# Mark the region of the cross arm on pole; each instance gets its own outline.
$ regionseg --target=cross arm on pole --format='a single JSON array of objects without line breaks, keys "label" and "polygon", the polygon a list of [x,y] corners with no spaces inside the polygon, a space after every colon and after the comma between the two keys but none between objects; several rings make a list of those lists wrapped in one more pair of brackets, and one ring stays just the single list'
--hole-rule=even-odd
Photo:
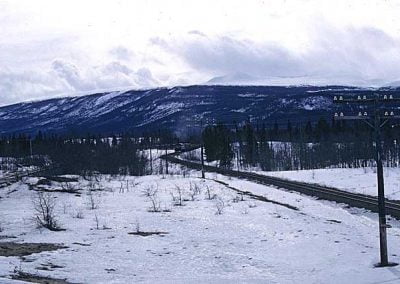
[{"label": "cross arm on pole", "polygon": [[400,98],[394,97],[392,96],[394,95],[390,95],[384,94],[386,95],[377,95],[373,96],[369,95],[345,96],[341,95],[335,95],[333,98],[333,102],[336,103],[340,104],[355,103],[364,104],[380,102],[381,103],[398,103],[400,102]]}]

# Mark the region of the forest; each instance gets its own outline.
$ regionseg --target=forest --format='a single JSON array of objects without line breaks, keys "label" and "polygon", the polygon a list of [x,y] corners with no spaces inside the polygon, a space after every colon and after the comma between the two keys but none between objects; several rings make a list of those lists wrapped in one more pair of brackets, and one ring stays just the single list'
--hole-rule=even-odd
[{"label": "forest", "polygon": [[[149,134],[144,134],[140,137],[134,137],[130,134],[114,135],[110,137],[93,136],[89,135],[83,138],[63,136],[61,135],[47,135],[40,132],[34,137],[30,137],[22,134],[17,136],[3,137],[0,140],[0,156],[4,157],[0,162],[0,167],[3,169],[10,166],[8,159],[12,158],[23,164],[39,166],[40,167],[49,166],[60,174],[77,174],[86,175],[94,173],[109,174],[134,175],[138,176],[148,174],[148,157],[144,155],[143,150],[173,142],[174,138],[168,133],[164,132],[160,132]],[[15,162],[10,164],[14,166]]]},{"label": "forest", "polygon": [[[206,161],[219,160],[220,167],[239,169],[243,168],[256,167],[266,171],[287,170],[297,170],[333,167],[354,168],[374,165],[375,151],[375,136],[373,130],[366,124],[362,122],[333,121],[329,122],[322,118],[315,124],[309,122],[301,126],[293,126],[289,120],[284,128],[276,123],[269,128],[264,125],[255,125],[248,123],[231,127],[221,124],[206,127],[203,133],[203,139]],[[400,135],[397,127],[388,124],[383,127],[381,137],[383,152],[383,158],[386,166],[395,167],[399,166],[400,152],[398,143]]]},{"label": "forest", "polygon": [[[322,118],[315,123],[308,122],[303,125],[294,125],[289,121],[283,126],[276,123],[271,125],[246,123],[236,124],[217,124],[205,126],[201,133],[193,133],[184,140],[180,139],[173,133],[166,130],[136,135],[128,133],[106,137],[90,135],[83,137],[70,137],[66,135],[50,135],[40,132],[33,138],[23,134],[0,138],[0,156],[19,158],[20,162],[42,166],[49,163],[63,174],[83,174],[94,172],[109,174],[140,175],[151,174],[148,170],[149,158],[144,155],[142,149],[158,148],[168,148],[173,149],[178,142],[188,142],[199,145],[203,142],[205,157],[208,162],[218,160],[220,167],[232,169],[258,168],[267,171],[312,169],[334,167],[353,168],[370,166],[374,165],[375,152],[374,148],[375,138],[373,130],[364,122],[328,121]],[[384,164],[389,167],[399,167],[400,153],[399,144],[400,134],[397,127],[387,124],[382,129],[382,143]],[[7,160],[3,158],[1,163],[4,168]]]}]

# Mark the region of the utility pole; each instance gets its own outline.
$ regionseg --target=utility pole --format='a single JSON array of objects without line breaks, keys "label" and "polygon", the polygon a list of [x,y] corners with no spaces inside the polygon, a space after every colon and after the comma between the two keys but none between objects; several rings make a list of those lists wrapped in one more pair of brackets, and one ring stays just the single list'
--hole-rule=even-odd
[{"label": "utility pole", "polygon": [[203,133],[203,122],[201,119],[201,128],[200,132],[201,142],[201,174],[203,179],[205,179],[204,162],[204,150]]},{"label": "utility pole", "polygon": [[[384,94],[386,95],[372,94],[374,95],[361,95],[344,98],[342,95],[334,96],[334,103],[345,104],[358,104],[358,107],[364,107],[364,110],[359,111],[358,115],[345,115],[343,112],[335,113],[334,118],[336,120],[358,120],[363,121],[369,125],[374,130],[375,142],[375,156],[377,171],[378,197],[379,226],[380,242],[380,262],[377,266],[381,267],[397,265],[388,261],[387,238],[386,211],[385,204],[384,183],[382,157],[381,132],[381,128],[391,119],[399,119],[400,115],[395,115],[394,111],[385,109],[381,106],[385,106],[390,103],[400,102],[400,98],[395,98],[391,95]],[[368,115],[371,110],[365,110],[365,107],[372,104],[372,115]]]},{"label": "utility pole", "polygon": [[33,151],[32,142],[32,138],[29,139],[30,145],[30,155],[32,159],[33,156]]},{"label": "utility pole", "polygon": [[150,144],[149,142],[150,146],[150,169],[151,173],[150,173],[152,176],[153,172],[153,165],[152,150],[152,136],[149,137],[150,141],[149,140]]},{"label": "utility pole", "polygon": [[166,160],[165,158],[166,164],[166,173],[168,176],[168,155],[167,157],[168,154],[168,150],[167,152],[168,147],[166,144],[165,149]]}]

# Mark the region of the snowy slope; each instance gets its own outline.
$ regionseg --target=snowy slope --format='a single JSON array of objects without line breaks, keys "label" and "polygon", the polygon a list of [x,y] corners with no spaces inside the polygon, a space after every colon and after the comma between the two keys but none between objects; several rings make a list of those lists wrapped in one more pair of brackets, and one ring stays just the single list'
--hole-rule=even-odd
[{"label": "snowy slope", "polygon": [[[57,98],[43,101],[29,102],[0,107],[0,134],[6,134],[26,132],[31,133],[36,133],[40,130],[45,132],[68,133],[76,134],[97,133],[109,134],[113,132],[134,131],[140,132],[155,129],[171,129],[182,132],[187,131],[190,125],[199,124],[201,119],[204,121],[241,122],[249,119],[253,122],[272,124],[276,120],[286,126],[287,120],[298,122],[317,119],[323,116],[331,119],[333,109],[332,100],[333,94],[354,93],[365,92],[365,89],[335,86],[323,87],[301,86],[297,87],[247,86],[190,86],[188,87],[160,88],[151,90],[129,91],[102,93],[78,97]],[[396,93],[398,89],[390,89],[390,92]]]}]

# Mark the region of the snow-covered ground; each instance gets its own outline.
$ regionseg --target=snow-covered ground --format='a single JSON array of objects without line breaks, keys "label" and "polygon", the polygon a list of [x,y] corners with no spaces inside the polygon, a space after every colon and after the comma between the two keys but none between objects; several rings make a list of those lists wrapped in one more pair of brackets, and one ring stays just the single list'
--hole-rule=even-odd
[{"label": "snow-covered ground", "polygon": [[[240,168],[241,171],[249,171],[259,174],[277,177],[284,179],[318,184],[333,187],[347,191],[374,196],[377,196],[377,182],[376,167],[355,168],[337,168],[306,170],[282,171],[274,171],[272,172],[262,171],[255,167],[251,168]],[[385,194],[386,198],[393,200],[400,200],[400,168],[392,168],[386,167],[384,170],[384,174]],[[197,149],[190,152],[181,154],[180,157],[183,159],[201,163],[200,162],[200,149]],[[205,162],[205,164],[212,166],[218,166],[218,161],[214,161],[210,162]],[[236,159],[232,161],[233,169],[237,170],[236,163]]]},{"label": "snow-covered ground", "polygon": [[[377,176],[375,168],[334,168],[330,169],[303,170],[295,171],[285,171],[273,172],[253,171],[253,172],[282,178],[292,180],[319,184],[338,188],[344,190],[368,195],[377,196]],[[396,200],[400,200],[400,168],[384,168],[384,172],[385,194],[388,199]]]},{"label": "snow-covered ground", "polygon": [[[0,283],[8,281],[15,267],[20,271],[56,278],[65,278],[69,281],[80,283],[244,283],[400,283],[400,267],[374,268],[379,259],[378,225],[376,215],[360,209],[348,209],[341,205],[330,202],[319,201],[309,197],[219,175],[207,173],[207,180],[199,180],[199,172],[184,171],[185,177],[178,175],[134,177],[102,177],[96,181],[79,180],[74,186],[82,191],[80,195],[57,192],[52,193],[57,202],[56,215],[61,225],[66,231],[54,232],[44,229],[38,230],[32,220],[33,210],[32,198],[37,194],[26,185],[33,185],[39,180],[30,178],[21,183],[0,190],[0,220],[3,230],[0,235],[16,236],[16,239],[4,239],[0,241],[63,243],[69,248],[33,254],[24,259],[16,257],[0,257]],[[390,220],[391,228],[388,236],[390,260],[400,262],[400,221]],[[297,207],[298,211],[274,203],[258,201],[246,196],[242,199],[234,190],[214,180],[222,181],[237,189],[249,191],[275,201]],[[142,236],[128,234],[137,231],[167,233],[162,235]],[[95,191],[92,196],[97,206],[92,210],[88,188],[102,188],[102,191]],[[146,195],[155,193],[153,200],[162,212],[152,212],[152,199]],[[183,206],[175,206],[180,190],[183,196]],[[170,170],[176,173],[181,172],[179,167],[170,165]],[[55,189],[63,186],[55,182],[50,186]],[[208,189],[213,199],[208,199]],[[43,267],[51,268],[47,272]]]}]

